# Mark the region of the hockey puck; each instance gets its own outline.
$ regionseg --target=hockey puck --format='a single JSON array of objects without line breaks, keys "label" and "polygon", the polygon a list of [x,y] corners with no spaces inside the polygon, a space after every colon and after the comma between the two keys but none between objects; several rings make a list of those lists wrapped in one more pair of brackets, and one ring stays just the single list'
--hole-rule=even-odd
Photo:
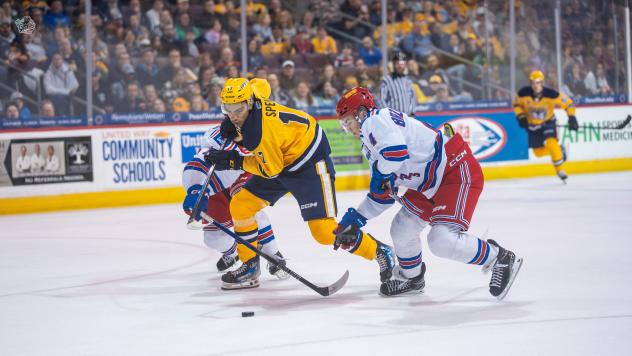
[{"label": "hockey puck", "polygon": [[249,312],[243,312],[241,313],[242,317],[253,317],[255,313],[251,311],[247,311]]}]

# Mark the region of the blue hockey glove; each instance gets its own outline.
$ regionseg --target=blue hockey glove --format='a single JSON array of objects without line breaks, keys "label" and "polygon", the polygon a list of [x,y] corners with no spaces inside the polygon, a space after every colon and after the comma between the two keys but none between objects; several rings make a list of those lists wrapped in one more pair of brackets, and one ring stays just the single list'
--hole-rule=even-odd
[{"label": "blue hockey glove", "polygon": [[337,227],[333,232],[336,236],[336,240],[334,242],[334,250],[337,250],[341,246],[349,245],[358,237],[358,233],[361,234],[360,228],[366,225],[367,219],[354,208],[349,208],[339,223]]},{"label": "blue hockey glove", "polygon": [[[196,202],[201,192],[202,186],[198,184],[192,186],[187,190],[187,194],[183,202],[183,210],[187,215],[191,215]],[[200,211],[205,210],[206,212],[208,205],[208,188],[207,193],[203,195],[202,200],[200,204],[200,208],[194,218],[199,221],[201,218]]]},{"label": "blue hockey glove", "polygon": [[241,170],[243,163],[243,158],[238,152],[234,150],[228,151],[211,149],[206,153],[204,157],[206,162],[210,164],[215,164],[215,170],[219,171],[230,170]]},{"label": "blue hockey glove", "polygon": [[370,182],[370,193],[377,197],[386,198],[395,186],[395,173],[383,174],[377,169],[377,160],[372,167],[372,174]]}]

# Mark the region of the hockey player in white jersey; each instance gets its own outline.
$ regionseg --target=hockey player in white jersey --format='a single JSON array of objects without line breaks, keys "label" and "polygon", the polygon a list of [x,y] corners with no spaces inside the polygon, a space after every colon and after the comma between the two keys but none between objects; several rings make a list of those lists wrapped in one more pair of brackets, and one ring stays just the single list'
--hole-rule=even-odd
[{"label": "hockey player in white jersey", "polygon": [[[202,207],[206,207],[207,214],[225,227],[232,228],[233,224],[229,209],[230,198],[250,179],[251,174],[241,171],[214,171],[207,192],[202,201]],[[204,159],[204,154],[211,149],[221,149],[224,140],[220,134],[220,126],[215,126],[206,132],[203,138],[201,148],[192,160],[186,164],[183,174],[183,185],[187,192],[183,205],[184,212],[190,215],[197,200],[203,183],[207,176],[210,166]],[[218,271],[225,271],[235,264],[238,260],[235,240],[214,225],[210,224],[204,228],[204,243],[209,247],[221,253],[222,257],[217,262]],[[282,262],[283,256],[279,251],[271,225],[265,212],[260,211],[255,218],[259,227],[258,236],[258,241],[262,250],[271,255],[276,255]],[[234,289],[253,288],[259,286],[258,278],[254,278],[245,285],[224,282],[221,289]],[[281,279],[289,277],[286,273],[276,266],[268,265],[269,273]],[[225,150],[238,150],[244,154],[248,153],[232,142],[226,145]],[[199,213],[195,220],[202,220]],[[261,273],[257,270],[257,276]]]},{"label": "hockey player in white jersey", "polygon": [[[342,95],[336,107],[337,115],[344,130],[361,139],[363,152],[370,163],[372,174],[369,193],[357,208],[350,208],[339,223],[346,233],[339,234],[338,243],[344,247],[354,243],[354,237],[367,220],[380,214],[397,200],[403,205],[392,221],[391,234],[399,263],[393,271],[393,278],[383,283],[379,291],[385,297],[424,290],[424,275],[426,266],[422,259],[421,231],[429,224],[431,228],[428,234],[428,246],[435,255],[464,263],[482,265],[485,272],[491,270],[490,293],[499,299],[504,299],[523,261],[493,240],[485,241],[467,232],[474,211],[483,186],[484,179],[481,168],[467,144],[460,135],[452,132],[444,134],[405,114],[388,108],[378,109],[371,93],[366,88],[353,88]],[[408,188],[401,198],[396,194],[399,187]]]}]

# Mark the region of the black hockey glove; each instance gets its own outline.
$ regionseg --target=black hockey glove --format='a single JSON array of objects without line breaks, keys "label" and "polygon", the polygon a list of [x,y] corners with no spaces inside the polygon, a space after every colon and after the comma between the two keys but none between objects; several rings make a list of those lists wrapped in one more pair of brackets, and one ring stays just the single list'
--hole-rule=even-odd
[{"label": "black hockey glove", "polygon": [[348,210],[338,224],[336,228],[333,232],[336,237],[334,244],[334,250],[337,250],[341,245],[344,249],[348,249],[356,240],[361,234],[360,228],[366,225],[367,219],[354,208],[349,208]]},{"label": "black hockey glove", "polygon": [[333,247],[335,251],[340,247],[346,250],[348,250],[358,242],[362,235],[362,232],[356,224],[352,224],[342,231],[340,228],[340,224],[336,230],[334,230],[335,238]]},{"label": "black hockey glove", "polygon": [[572,115],[568,117],[568,125],[569,129],[573,131],[577,131],[579,127],[578,122],[575,116],[573,115]]},{"label": "black hockey glove", "polygon": [[518,123],[518,124],[521,128],[525,128],[525,130],[528,126],[528,123],[527,118],[525,115],[521,115],[517,117]]},{"label": "black hockey glove", "polygon": [[241,170],[243,166],[243,158],[237,151],[233,150],[229,151],[217,150],[211,149],[204,157],[206,162],[212,165],[215,164],[215,170],[219,171],[230,170]]},{"label": "black hockey glove", "polygon": [[232,122],[230,121],[229,117],[225,115],[225,117],[220,126],[220,134],[224,139],[232,141],[238,136],[238,133],[236,128]]}]

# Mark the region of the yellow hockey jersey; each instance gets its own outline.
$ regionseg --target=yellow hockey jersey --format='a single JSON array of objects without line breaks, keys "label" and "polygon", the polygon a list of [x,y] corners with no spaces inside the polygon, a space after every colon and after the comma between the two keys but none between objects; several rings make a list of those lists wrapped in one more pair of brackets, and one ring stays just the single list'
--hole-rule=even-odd
[{"label": "yellow hockey jersey", "polygon": [[272,178],[284,171],[292,172],[298,170],[306,163],[315,158],[323,158],[330,153],[330,148],[324,133],[312,116],[302,111],[286,107],[270,100],[255,100],[253,108],[241,129],[243,140],[240,144],[253,154],[244,158],[243,169],[248,172],[266,178]]},{"label": "yellow hockey jersey", "polygon": [[531,87],[527,86],[519,90],[513,104],[515,113],[517,117],[524,114],[527,118],[529,125],[540,125],[554,118],[554,109],[562,109],[566,111],[569,116],[574,115],[576,110],[572,100],[564,94],[558,92],[550,88],[544,87],[541,98],[536,98]]}]

